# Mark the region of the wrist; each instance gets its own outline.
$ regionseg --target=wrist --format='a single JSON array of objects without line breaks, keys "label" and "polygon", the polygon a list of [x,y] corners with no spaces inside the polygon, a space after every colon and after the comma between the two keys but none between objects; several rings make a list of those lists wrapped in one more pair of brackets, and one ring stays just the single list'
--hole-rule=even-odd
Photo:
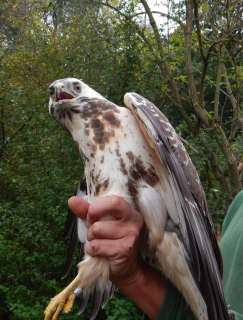
[{"label": "wrist", "polygon": [[135,302],[139,308],[143,310],[151,319],[155,319],[158,314],[162,304],[164,303],[166,291],[165,282],[160,273],[148,266],[144,264],[139,264],[135,272],[123,279],[115,280],[114,284],[118,287],[123,294]]},{"label": "wrist", "polygon": [[143,282],[145,270],[144,271],[145,267],[143,264],[144,263],[135,263],[137,264],[133,266],[127,269],[129,270],[118,273],[120,274],[112,275],[111,278],[112,282],[116,285],[116,287],[123,291],[123,289],[141,284]]}]

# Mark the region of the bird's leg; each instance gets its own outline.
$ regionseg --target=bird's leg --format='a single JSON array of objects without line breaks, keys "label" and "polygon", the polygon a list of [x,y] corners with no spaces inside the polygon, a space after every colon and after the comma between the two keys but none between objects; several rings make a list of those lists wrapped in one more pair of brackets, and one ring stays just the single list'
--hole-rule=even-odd
[{"label": "bird's leg", "polygon": [[46,308],[44,312],[45,318],[43,319],[48,320],[54,320],[58,319],[58,315],[62,310],[66,313],[68,313],[71,309],[75,298],[74,291],[77,287],[79,283],[80,279],[80,275],[78,272],[78,274],[72,282],[62,291],[54,297],[51,300]]},{"label": "bird's leg", "polygon": [[75,299],[75,295],[74,293],[75,289],[80,288],[84,288],[88,287],[92,284],[99,278],[103,279],[105,284],[109,277],[109,266],[108,262],[104,259],[100,258],[93,258],[88,256],[79,265],[79,270],[77,275],[69,285],[62,291],[59,294],[52,298],[50,302],[46,308],[44,312],[45,317],[44,320],[57,320],[60,313],[61,312],[67,313],[71,311]]}]

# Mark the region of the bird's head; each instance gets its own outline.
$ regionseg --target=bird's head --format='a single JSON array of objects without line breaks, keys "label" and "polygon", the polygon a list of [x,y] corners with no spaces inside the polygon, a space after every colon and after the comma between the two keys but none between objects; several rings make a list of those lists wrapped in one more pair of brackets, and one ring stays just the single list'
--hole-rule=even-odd
[{"label": "bird's head", "polygon": [[74,78],[63,78],[65,79],[60,79],[53,82],[49,87],[50,98],[49,103],[49,112],[52,114],[56,112],[61,111],[68,110],[68,108],[73,106],[78,99],[87,98],[103,98],[102,96],[82,81],[78,79]]},{"label": "bird's head", "polygon": [[82,114],[82,109],[83,105],[82,102],[86,99],[96,99],[94,98],[106,99],[82,81],[78,79],[74,78],[65,78],[54,81],[49,87],[49,92],[50,96],[49,101],[49,111],[64,128],[71,132],[76,129],[78,129],[81,124]]},{"label": "bird's head", "polygon": [[118,120],[116,117],[119,108],[110,102],[82,81],[75,78],[66,78],[54,81],[49,87],[50,98],[49,101],[49,112],[61,125],[65,129],[71,134],[75,142],[79,145],[79,149],[81,153],[87,156],[92,153],[95,146],[97,144],[103,147],[108,139],[113,133],[113,127],[118,125]]}]

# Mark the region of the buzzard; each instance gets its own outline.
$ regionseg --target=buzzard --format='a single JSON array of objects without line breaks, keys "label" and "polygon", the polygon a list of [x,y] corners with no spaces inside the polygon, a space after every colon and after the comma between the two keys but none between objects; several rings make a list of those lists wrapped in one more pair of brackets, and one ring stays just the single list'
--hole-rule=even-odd
[{"label": "buzzard", "polygon": [[[140,247],[141,255],[149,261],[178,288],[198,320],[224,320],[229,319],[221,282],[222,272],[222,261],[210,218],[203,190],[197,172],[180,139],[166,117],[153,103],[136,93],[127,93],[124,97],[125,108],[112,103],[80,80],[73,78],[66,78],[54,81],[49,87],[50,93],[49,112],[71,135],[78,147],[85,164],[85,178],[87,186],[87,198],[89,202],[97,196],[116,195],[122,197],[136,208],[143,216],[146,227],[146,244]],[[95,287],[101,294],[100,303],[111,290],[109,279],[109,265],[105,258],[90,257],[86,254],[78,266],[78,274],[68,286],[51,300],[45,311],[45,320],[57,319],[60,311],[69,312],[75,297],[80,290],[85,294]],[[85,242],[86,227],[85,222],[78,220],[78,234],[81,242]]]}]

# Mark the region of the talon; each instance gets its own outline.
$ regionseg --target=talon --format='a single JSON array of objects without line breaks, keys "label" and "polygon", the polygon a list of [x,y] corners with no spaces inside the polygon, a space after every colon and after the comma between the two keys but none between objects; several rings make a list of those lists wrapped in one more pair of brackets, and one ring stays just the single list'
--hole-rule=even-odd
[{"label": "talon", "polygon": [[80,286],[80,273],[78,273],[78,274],[73,280],[66,288],[53,298],[51,300],[46,308],[44,312],[44,320],[57,320],[61,312],[68,313],[70,312],[74,303],[75,297],[76,296],[74,291]]},{"label": "talon", "polygon": [[66,314],[70,312],[73,306],[76,297],[77,296],[73,293],[68,296],[67,297],[67,293],[61,293],[59,294],[50,300],[50,301],[44,312],[44,320],[56,320],[59,318],[59,314],[63,311]]},{"label": "talon", "polygon": [[67,300],[62,296],[58,295],[56,296],[50,300],[50,301],[44,312],[44,320],[57,320],[59,316],[59,315],[63,309],[63,308],[65,304],[65,300]]},{"label": "talon", "polygon": [[76,297],[74,293],[72,294],[68,297],[68,299],[63,308],[63,312],[67,314],[68,313],[70,312],[72,308]]}]

